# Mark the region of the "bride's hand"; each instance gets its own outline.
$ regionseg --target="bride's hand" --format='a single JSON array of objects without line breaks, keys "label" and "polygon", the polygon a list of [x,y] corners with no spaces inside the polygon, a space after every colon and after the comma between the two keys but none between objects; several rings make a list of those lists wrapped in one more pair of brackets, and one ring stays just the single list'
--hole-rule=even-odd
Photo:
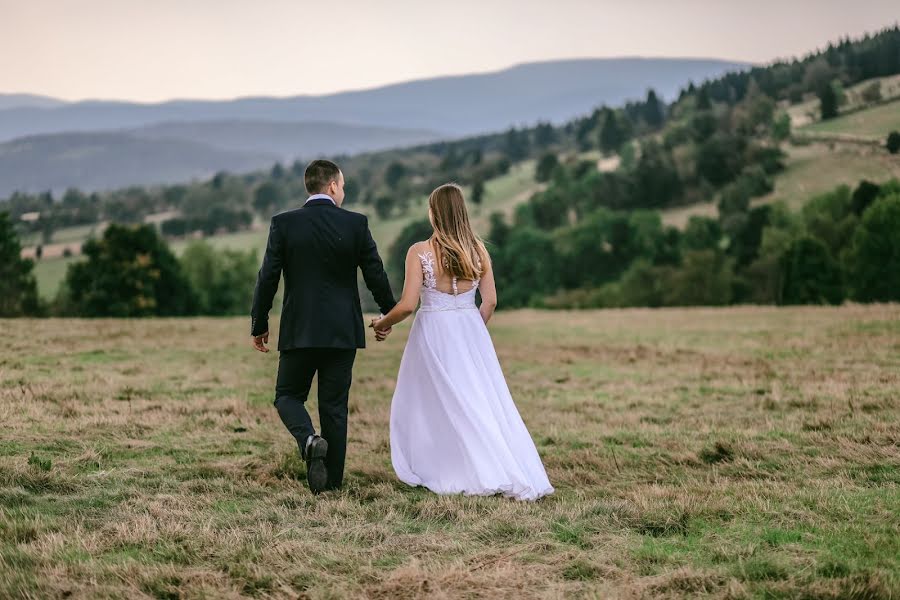
[{"label": "bride's hand", "polygon": [[378,325],[382,319],[377,318],[373,318],[370,323],[369,327],[373,328],[375,332],[376,341],[384,341],[389,334],[391,333],[392,329],[391,327],[385,329],[379,328]]}]

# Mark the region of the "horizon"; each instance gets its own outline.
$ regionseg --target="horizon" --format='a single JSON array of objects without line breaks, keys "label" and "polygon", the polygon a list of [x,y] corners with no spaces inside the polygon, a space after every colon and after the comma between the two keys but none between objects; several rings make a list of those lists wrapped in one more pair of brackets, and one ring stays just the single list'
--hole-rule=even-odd
[{"label": "horizon", "polygon": [[116,98],[89,97],[70,100],[65,98],[26,91],[0,91],[0,96],[32,96],[71,104],[84,103],[123,103],[147,106],[181,102],[208,102],[262,99],[320,98],[348,93],[366,92],[401,85],[432,80],[458,78],[499,73],[523,66],[580,61],[615,61],[636,60],[659,61],[702,61],[745,64],[749,67],[763,66],[778,60],[754,63],[738,59],[692,56],[630,56],[588,57],[573,57],[514,63],[504,67],[482,71],[440,74],[432,76],[406,80],[392,81],[367,87],[342,89],[316,94],[304,94],[300,93],[283,95],[267,94],[250,94],[219,98],[197,97],[182,97],[176,96],[156,101],[145,101]]},{"label": "horizon", "polygon": [[[760,65],[803,57],[845,37],[855,39],[896,25],[900,17],[893,1],[869,0],[847,7],[844,3],[798,0],[785,6],[775,0],[760,0],[751,7],[699,0],[686,0],[675,7],[657,0],[639,0],[627,5],[610,1],[560,0],[551,7],[501,0],[485,5],[474,0],[462,0],[453,6],[419,5],[413,0],[394,0],[389,6],[350,1],[329,20],[317,13],[319,29],[309,34],[309,8],[291,0],[276,0],[254,5],[236,0],[196,0],[190,4],[162,0],[149,7],[136,0],[37,0],[28,3],[0,0],[0,72],[4,73],[2,94],[29,94],[70,102],[92,101],[152,104],[175,101],[321,96],[372,89],[428,79],[492,73],[524,64],[585,59],[699,59]],[[515,26],[505,27],[514,14]]]}]

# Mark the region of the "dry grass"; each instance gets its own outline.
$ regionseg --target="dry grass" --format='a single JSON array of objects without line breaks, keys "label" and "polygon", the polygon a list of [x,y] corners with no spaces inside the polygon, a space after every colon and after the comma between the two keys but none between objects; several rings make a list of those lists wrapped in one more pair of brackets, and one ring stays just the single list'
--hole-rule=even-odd
[{"label": "dry grass", "polygon": [[351,437],[345,490],[313,498],[307,491],[295,448],[271,404],[277,354],[259,355],[248,349],[245,319],[0,321],[7,341],[0,360],[0,597],[430,598],[525,597],[898,598],[900,570],[900,306],[785,309],[755,308],[500,313],[491,328],[510,385],[558,493],[531,505],[498,498],[441,497],[397,483],[389,463],[388,406],[407,327],[359,355],[351,399]]}]

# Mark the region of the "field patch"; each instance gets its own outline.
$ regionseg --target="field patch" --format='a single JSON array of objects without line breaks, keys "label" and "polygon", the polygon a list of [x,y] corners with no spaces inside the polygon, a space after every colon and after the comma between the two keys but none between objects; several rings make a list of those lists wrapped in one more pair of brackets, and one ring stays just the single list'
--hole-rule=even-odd
[{"label": "field patch", "polygon": [[[442,497],[398,482],[389,455],[389,403],[409,323],[399,326],[385,344],[372,343],[358,356],[350,400],[350,438],[344,490],[313,497],[305,487],[303,462],[271,403],[278,353],[263,355],[250,350],[244,319],[0,320],[8,340],[0,359],[0,596],[5,597],[531,597],[842,597],[895,598],[900,591],[900,536],[896,516],[900,510],[900,352],[900,306],[829,307],[500,312],[489,325],[508,383],[557,492],[533,504],[498,498]],[[315,382],[309,404],[316,422]]]}]

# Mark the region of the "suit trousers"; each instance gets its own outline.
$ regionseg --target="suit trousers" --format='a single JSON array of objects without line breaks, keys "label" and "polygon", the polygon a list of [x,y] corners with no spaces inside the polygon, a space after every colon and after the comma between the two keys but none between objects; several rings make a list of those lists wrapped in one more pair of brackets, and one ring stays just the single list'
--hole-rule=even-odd
[{"label": "suit trousers", "polygon": [[340,488],[342,484],[346,452],[347,432],[348,400],[356,349],[330,348],[300,348],[282,351],[280,355],[274,404],[283,423],[296,440],[302,452],[307,438],[315,432],[310,416],[305,406],[314,375],[318,373],[318,405],[321,431],[320,435],[328,442],[328,450],[325,462],[328,472],[328,489]]}]

